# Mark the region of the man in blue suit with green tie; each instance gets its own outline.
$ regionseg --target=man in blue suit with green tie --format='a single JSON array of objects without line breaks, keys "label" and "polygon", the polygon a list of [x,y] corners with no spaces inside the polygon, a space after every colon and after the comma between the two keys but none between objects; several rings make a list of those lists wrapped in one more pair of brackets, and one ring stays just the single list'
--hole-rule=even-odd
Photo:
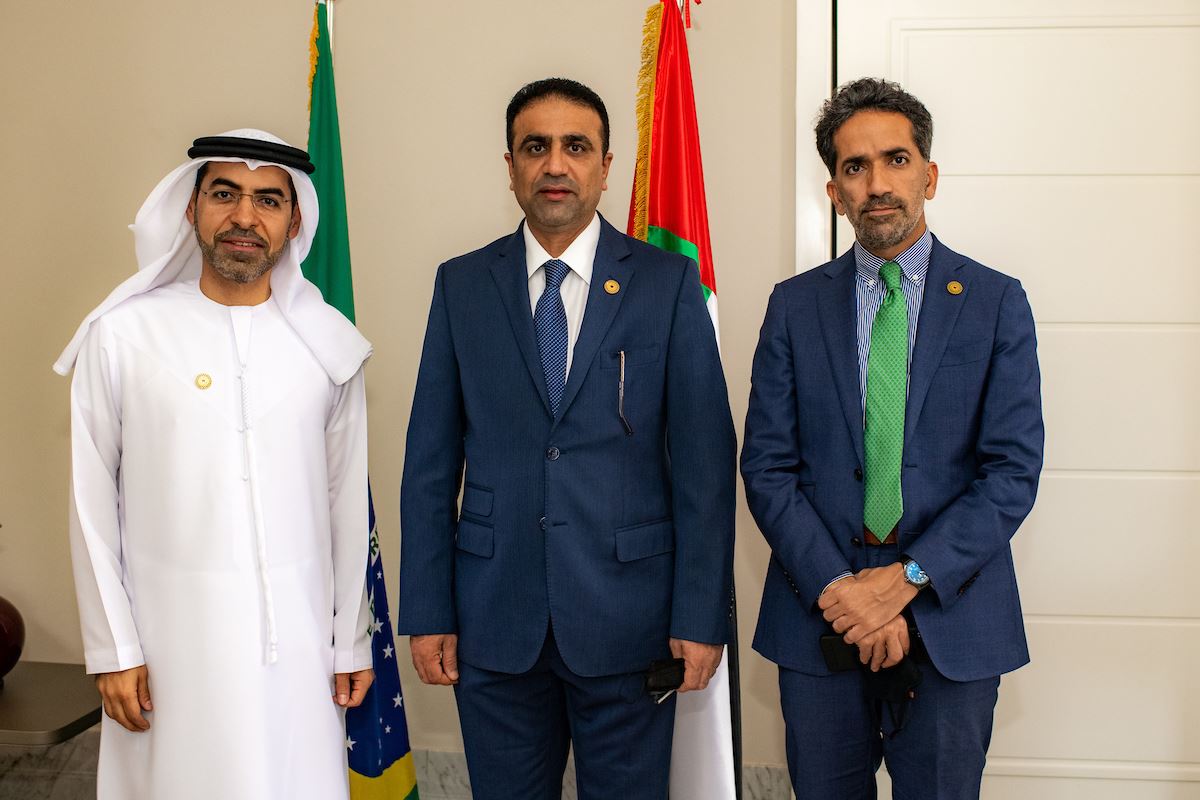
[{"label": "man in blue suit with green tie", "polygon": [[[826,103],[816,127],[817,148],[829,170],[828,196],[855,229],[856,243],[842,257],[779,284],[771,297],[756,352],[742,461],[749,506],[772,550],[754,648],[778,665],[788,759],[794,789],[799,800],[857,800],[876,797],[875,771],[886,762],[896,798],[942,800],[978,797],[1000,676],[1027,663],[1028,655],[1009,541],[1033,505],[1042,462],[1043,430],[1034,322],[1021,283],[950,250],[928,231],[923,206],[937,191],[938,166],[930,160],[932,120],[924,104],[892,82],[862,78],[845,85]],[[837,662],[842,640],[851,649],[850,670]]]},{"label": "man in blue suit with green tie", "polygon": [[607,112],[598,95],[572,80],[548,79],[524,86],[508,104],[508,179],[526,219],[515,233],[439,267],[408,431],[401,501],[402,543],[398,632],[409,634],[414,666],[425,683],[454,685],[475,800],[559,797],[569,747],[573,745],[580,798],[666,798],[675,697],[656,703],[643,686],[650,662],[678,657],[685,663],[681,691],[704,688],[718,666],[729,629],[736,451],[725,381],[695,262],[622,235],[595,212],[612,162]]}]

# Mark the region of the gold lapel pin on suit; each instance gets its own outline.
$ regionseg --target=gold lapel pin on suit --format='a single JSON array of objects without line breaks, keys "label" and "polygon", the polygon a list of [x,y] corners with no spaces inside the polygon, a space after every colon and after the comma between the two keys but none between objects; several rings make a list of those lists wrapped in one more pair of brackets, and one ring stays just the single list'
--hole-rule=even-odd
[{"label": "gold lapel pin on suit", "polygon": [[198,389],[205,390],[209,388],[212,384],[212,377],[206,373],[199,373],[195,379],[195,385]]},{"label": "gold lapel pin on suit", "polygon": [[947,291],[952,295],[960,295],[964,289],[963,285],[957,281],[950,281],[946,287]]},{"label": "gold lapel pin on suit", "polygon": [[613,295],[617,294],[620,290],[620,285],[616,280],[610,279],[604,283],[603,287],[606,293]]}]

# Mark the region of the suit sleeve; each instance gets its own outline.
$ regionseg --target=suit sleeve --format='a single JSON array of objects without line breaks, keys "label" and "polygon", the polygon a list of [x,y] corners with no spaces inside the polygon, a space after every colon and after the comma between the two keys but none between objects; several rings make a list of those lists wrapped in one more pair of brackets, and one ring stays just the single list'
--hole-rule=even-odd
[{"label": "suit sleeve", "polygon": [[788,301],[781,286],[776,288],[770,299],[753,362],[751,387],[741,465],[749,508],[772,551],[790,577],[806,603],[813,604],[830,581],[852,569],[835,544],[833,537],[800,488],[798,477],[802,464],[797,417],[795,361],[792,342],[787,327]]},{"label": "suit sleeve", "polygon": [[1023,288],[1014,280],[1002,295],[993,348],[982,404],[976,450],[978,473],[968,490],[943,510],[906,551],[931,577],[931,585],[943,607],[948,607],[958,600],[958,589],[1007,544],[1033,505],[1042,464],[1044,434],[1034,320]]},{"label": "suit sleeve", "polygon": [[124,671],[145,663],[129,597],[125,589],[120,516],[119,471],[122,451],[121,386],[113,340],[101,318],[92,325],[78,357],[71,385],[71,470],[69,536],[87,673]]},{"label": "suit sleeve", "polygon": [[674,578],[670,635],[674,638],[707,643],[725,643],[729,636],[734,531],[736,466],[736,440],[714,328],[705,304],[697,268],[688,262],[678,294],[671,328],[666,369],[667,444],[671,463],[672,507],[676,540]]},{"label": "suit sleeve", "polygon": [[372,666],[370,614],[367,592],[366,574],[370,566],[370,533],[368,494],[367,416],[364,373],[361,369],[340,389],[326,428],[326,437],[334,587],[334,618],[333,623],[334,669],[336,673],[354,672]]},{"label": "suit sleeve", "polygon": [[454,548],[458,497],[464,458],[464,413],[458,365],[451,336],[443,265],[437,273],[408,430],[401,490],[401,565],[399,618],[396,632],[410,635],[458,632],[453,596]]}]

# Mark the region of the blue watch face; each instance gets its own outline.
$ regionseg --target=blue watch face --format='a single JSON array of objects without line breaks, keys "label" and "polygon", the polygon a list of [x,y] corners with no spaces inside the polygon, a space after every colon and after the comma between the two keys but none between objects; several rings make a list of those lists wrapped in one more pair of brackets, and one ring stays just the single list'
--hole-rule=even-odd
[{"label": "blue watch face", "polygon": [[909,583],[920,586],[925,585],[929,580],[928,576],[915,561],[910,560],[905,564],[904,569],[905,578]]}]

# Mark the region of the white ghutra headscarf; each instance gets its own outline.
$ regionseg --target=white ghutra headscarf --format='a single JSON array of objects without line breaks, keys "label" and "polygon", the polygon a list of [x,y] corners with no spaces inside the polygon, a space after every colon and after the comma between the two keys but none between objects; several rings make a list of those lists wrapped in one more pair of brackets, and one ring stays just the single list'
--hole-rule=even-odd
[{"label": "white ghutra headscarf", "polygon": [[[302,216],[298,236],[292,240],[270,275],[271,292],[281,313],[337,386],[343,384],[353,376],[372,352],[371,345],[340,312],[326,304],[318,288],[304,277],[300,266],[310,249],[319,222],[319,207],[314,185],[306,172],[286,164],[239,156],[212,155],[189,160],[166,176],[147,197],[130,228],[134,234],[138,271],[115,288],[103,302],[87,315],[54,366],[56,372],[65,376],[74,365],[91,323],[124,301],[167,284],[196,280],[201,274],[201,254],[193,228],[186,218],[185,211],[194,191],[196,174],[204,163],[212,161],[243,162],[252,170],[264,165],[282,168],[290,175]],[[257,129],[239,129],[220,134],[221,138],[252,140],[288,146],[282,139]]]}]

